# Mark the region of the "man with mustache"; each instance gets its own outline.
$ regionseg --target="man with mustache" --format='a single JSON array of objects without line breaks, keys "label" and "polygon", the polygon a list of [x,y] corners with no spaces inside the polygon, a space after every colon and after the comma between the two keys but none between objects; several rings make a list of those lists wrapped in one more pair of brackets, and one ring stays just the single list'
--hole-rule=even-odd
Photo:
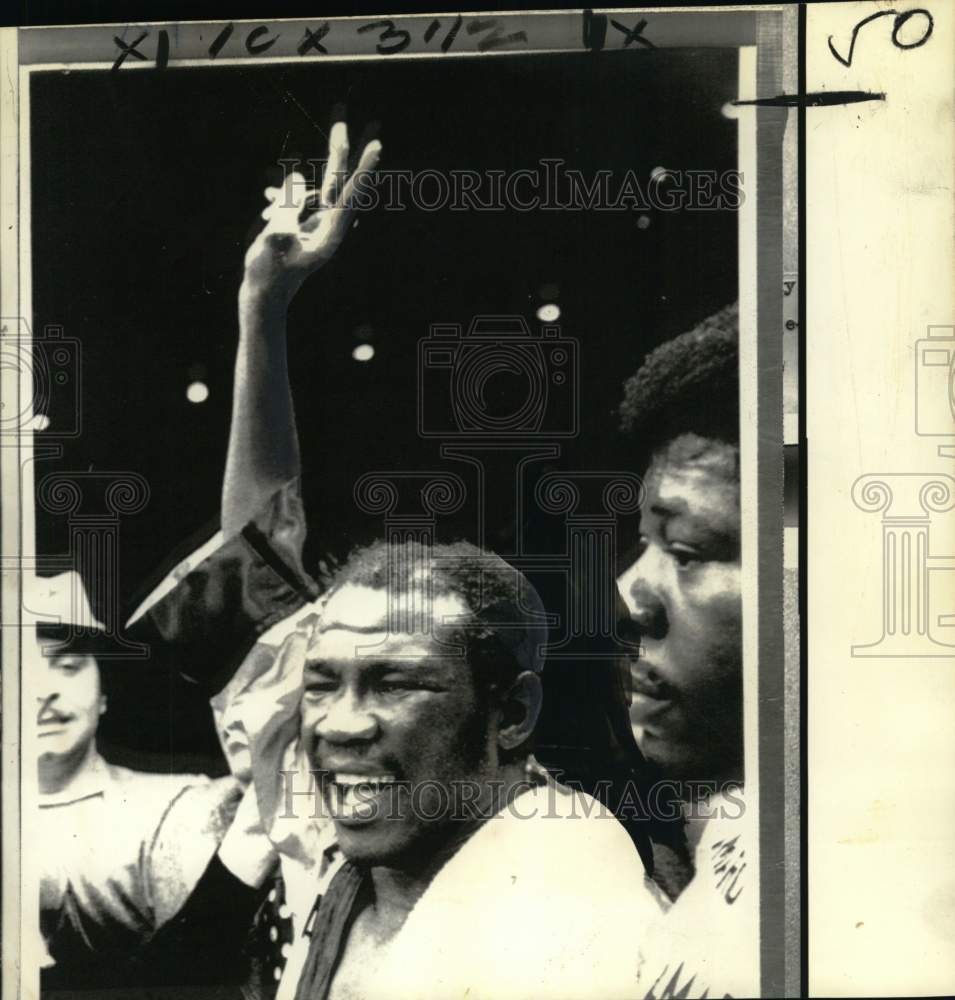
[{"label": "man with mustache", "polygon": [[[96,751],[96,730],[106,704],[95,654],[104,629],[94,621],[78,575],[37,582],[37,593],[56,598],[59,626],[38,628],[38,643],[28,646],[28,667],[41,676],[38,723],[41,836],[44,842],[41,908],[45,954],[44,990],[151,985],[156,982],[188,986],[241,979],[239,947],[263,895],[257,891],[276,861],[276,853],[260,828],[254,790],[241,794],[251,776],[246,722],[236,704],[261,663],[254,662],[212,702],[225,755],[237,778],[210,782],[205,776],[148,774],[110,765]],[[223,510],[224,545],[215,555],[229,566],[222,578],[243,576],[244,592],[257,607],[245,619],[241,608],[227,627],[208,608],[222,609],[232,600],[195,569],[196,555],[173,571],[187,597],[172,610],[153,607],[140,635],[174,658],[178,651],[172,638],[183,627],[177,613],[193,621],[202,602],[209,627],[195,644],[202,647],[200,668],[226,679],[235,667],[233,634],[243,634],[237,619],[252,620],[257,635],[319,595],[316,587],[298,566],[303,535],[296,486],[298,455],[289,399],[268,390],[282,384],[282,371],[255,379],[257,366],[268,364],[273,331],[284,337],[284,310],[304,278],[331,256],[346,232],[351,194],[377,160],[377,144],[370,144],[355,175],[345,184],[347,148],[343,123],[334,128],[321,210],[299,224],[306,201],[320,193],[305,191],[300,174],[270,192],[267,225],[248,254],[240,301],[241,346],[236,393],[248,390],[248,407],[236,407]],[[255,538],[270,546],[271,558],[263,564]],[[78,600],[85,621],[72,619]],[[189,590],[201,578],[201,598]],[[283,572],[276,577],[274,566],[284,558]],[[251,544],[242,529],[258,532]]]},{"label": "man with mustache", "polygon": [[[96,656],[109,645],[103,626],[93,617],[80,575],[70,572],[26,581],[25,606],[38,616],[36,636],[24,635],[24,667],[37,687],[36,732],[39,814],[29,835],[40,870],[41,980],[44,996],[74,995],[76,991],[148,986],[164,970],[148,967],[144,947],[180,912],[201,880],[217,882],[223,912],[215,918],[215,937],[226,938],[230,918],[243,930],[259,900],[255,887],[273,861],[270,851],[259,852],[264,871],[248,850],[255,841],[257,813],[251,798],[243,798],[241,784],[231,778],[212,780],[201,774],[146,773],[118,766],[105,760],[97,748],[97,730],[108,705]],[[189,979],[191,962],[200,966],[211,958],[209,947],[190,952],[188,947],[178,949],[179,971]],[[192,930],[211,930],[211,919],[192,920]]]},{"label": "man with mustache", "polygon": [[752,816],[745,815],[743,729],[738,310],[733,304],[700,323],[697,327],[655,349],[626,384],[620,413],[633,464],[645,471],[646,499],[642,507],[640,535],[616,582],[629,614],[622,628],[640,642],[640,653],[629,660],[632,681],[631,720],[641,751],[680,791],[695,874],[642,948],[641,996],[758,996],[758,904]]}]

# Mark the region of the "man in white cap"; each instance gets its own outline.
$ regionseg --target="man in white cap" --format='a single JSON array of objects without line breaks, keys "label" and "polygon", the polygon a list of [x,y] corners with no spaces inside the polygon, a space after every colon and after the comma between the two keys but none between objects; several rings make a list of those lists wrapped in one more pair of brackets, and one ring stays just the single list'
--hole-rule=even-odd
[{"label": "man in white cap", "polygon": [[[43,991],[149,985],[148,954],[142,950],[160,928],[179,913],[214,859],[238,876],[238,886],[260,883],[264,872],[252,872],[234,848],[241,827],[248,828],[251,799],[237,817],[236,834],[224,840],[244,791],[233,777],[213,781],[204,775],[138,772],[109,763],[97,750],[96,734],[107,705],[96,655],[106,641],[104,626],[94,617],[79,573],[67,572],[54,577],[26,579],[23,608],[36,621],[35,638],[29,629],[24,632],[24,677],[36,694],[35,733],[39,789],[39,814],[27,838],[40,865],[40,920],[44,951]],[[251,912],[257,904],[254,893],[245,899],[233,892],[232,903]],[[225,919],[229,912],[229,900],[219,900]],[[190,955],[182,955],[186,979]]]}]

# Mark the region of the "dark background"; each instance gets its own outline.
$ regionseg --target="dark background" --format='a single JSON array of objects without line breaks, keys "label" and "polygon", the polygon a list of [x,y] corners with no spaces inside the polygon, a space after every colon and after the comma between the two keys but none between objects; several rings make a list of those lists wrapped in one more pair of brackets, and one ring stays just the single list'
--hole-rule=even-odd
[{"label": "dark background", "polygon": [[[370,123],[380,123],[384,170],[534,169],[542,158],[555,157],[589,177],[610,168],[614,191],[630,168],[645,186],[653,167],[725,171],[736,167],[736,126],[719,109],[736,94],[736,51],[682,50],[366,63],[182,69],[162,72],[34,72],[31,82],[34,330],[56,323],[82,344],[82,435],[64,442],[63,459],[38,461],[36,479],[53,470],[137,471],[150,482],[147,509],[121,522],[120,585],[131,607],[182,543],[209,527],[217,515],[228,429],[241,259],[257,228],[265,184],[276,182],[279,157],[324,158],[331,107],[344,101],[354,143]],[[536,330],[535,311],[547,300],[560,305],[562,334],[579,340],[581,434],[562,445],[560,468],[627,469],[627,456],[617,452],[615,409],[624,379],[655,344],[686,329],[737,296],[736,213],[635,211],[431,212],[409,210],[365,212],[334,260],[305,286],[289,313],[290,354],[310,528],[306,565],[380,533],[381,523],[356,509],[351,490],[358,476],[371,470],[468,470],[440,459],[438,442],[417,436],[417,344],[434,321],[463,323],[482,313],[521,315]],[[107,745],[142,767],[215,767],[216,747],[204,694],[156,664],[108,665],[111,705],[101,730]],[[61,553],[69,546],[66,520],[38,512],[39,552]],[[489,542],[507,549],[515,512],[496,502],[489,505]],[[53,394],[49,436],[68,418],[68,394]],[[199,406],[186,401],[186,385],[197,379],[209,385],[210,398]],[[530,534],[545,552],[559,530],[542,522]],[[473,509],[468,507],[442,530],[467,535]],[[358,364],[350,354],[361,341],[374,344],[374,360]],[[505,401],[518,387],[502,382],[494,388]]]}]

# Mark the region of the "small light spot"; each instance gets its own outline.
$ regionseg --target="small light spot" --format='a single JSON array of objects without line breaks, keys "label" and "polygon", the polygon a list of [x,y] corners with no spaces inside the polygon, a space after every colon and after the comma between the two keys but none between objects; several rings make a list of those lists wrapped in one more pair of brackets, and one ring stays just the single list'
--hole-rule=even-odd
[{"label": "small light spot", "polygon": [[721,114],[725,117],[729,119],[735,120],[739,118],[739,108],[731,102],[727,102],[721,106]]},{"label": "small light spot", "polygon": [[206,384],[200,381],[194,381],[187,386],[186,394],[188,401],[195,404],[199,404],[205,402],[209,396],[209,390]]},{"label": "small light spot", "polygon": [[353,349],[352,354],[353,359],[360,362],[365,362],[369,361],[373,358],[375,353],[374,348],[371,344],[364,343],[358,345]]},{"label": "small light spot", "polygon": [[34,431],[41,432],[47,429],[50,425],[50,418],[45,414],[39,413],[34,416],[32,423]]},{"label": "small light spot", "polygon": [[541,306],[538,310],[536,314],[539,321],[546,323],[552,323],[557,321],[561,314],[559,306],[553,303],[549,303]]},{"label": "small light spot", "polygon": [[650,216],[643,214],[638,217],[637,221],[637,225],[639,229],[644,230],[648,229],[651,223]]},{"label": "small light spot", "polygon": [[269,937],[271,942],[276,943],[278,940],[278,931],[277,927],[273,926],[269,928]]},{"label": "small light spot", "polygon": [[666,168],[662,166],[657,166],[651,170],[650,177],[651,181],[660,182],[670,177],[671,172]]}]

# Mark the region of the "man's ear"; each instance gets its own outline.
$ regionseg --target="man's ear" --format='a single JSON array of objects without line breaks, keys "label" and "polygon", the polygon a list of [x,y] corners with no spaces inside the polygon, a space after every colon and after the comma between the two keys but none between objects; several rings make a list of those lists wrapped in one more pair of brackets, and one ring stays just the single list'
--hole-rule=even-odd
[{"label": "man's ear", "polygon": [[523,671],[501,699],[500,718],[497,741],[502,750],[511,750],[526,742],[532,735],[540,713],[542,704],[542,686],[540,677],[532,671]]}]

